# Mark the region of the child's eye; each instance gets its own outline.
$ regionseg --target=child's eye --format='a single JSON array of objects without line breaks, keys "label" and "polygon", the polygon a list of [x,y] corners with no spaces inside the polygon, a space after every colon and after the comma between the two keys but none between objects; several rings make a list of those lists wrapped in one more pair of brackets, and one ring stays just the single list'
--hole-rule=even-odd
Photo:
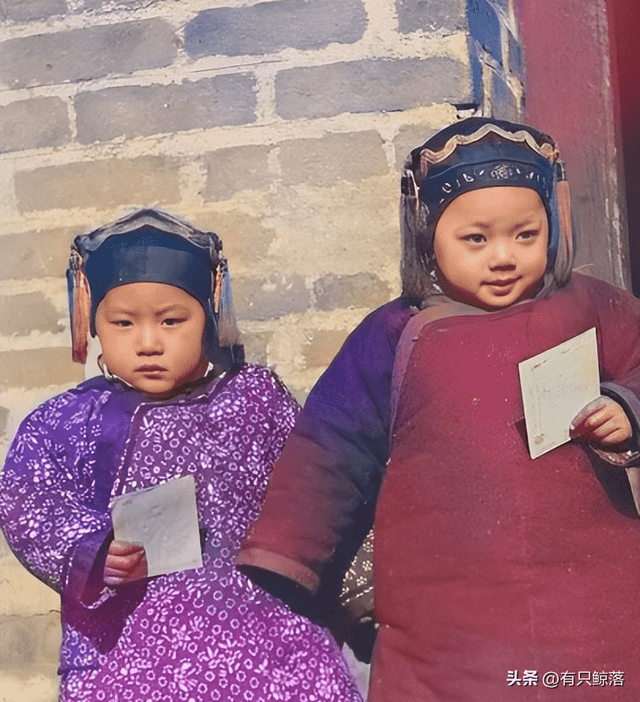
[{"label": "child's eye", "polygon": [[162,321],[162,325],[169,326],[174,326],[179,324],[184,321],[186,321],[182,318],[167,318]]},{"label": "child's eye", "polygon": [[534,238],[538,233],[538,231],[534,230],[528,230],[518,233],[518,234],[516,238],[519,239],[528,240]]},{"label": "child's eye", "polygon": [[115,320],[111,323],[118,327],[128,327],[132,325],[132,322],[129,320]]},{"label": "child's eye", "polygon": [[484,234],[474,233],[462,237],[464,241],[467,241],[471,243],[476,244],[484,243],[486,240]]}]

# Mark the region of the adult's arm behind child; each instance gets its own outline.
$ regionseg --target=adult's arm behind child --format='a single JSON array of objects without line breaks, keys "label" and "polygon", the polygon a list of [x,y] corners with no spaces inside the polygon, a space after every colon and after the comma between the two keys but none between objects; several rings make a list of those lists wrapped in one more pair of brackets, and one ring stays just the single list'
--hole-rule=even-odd
[{"label": "adult's arm behind child", "polygon": [[237,559],[238,565],[256,567],[278,573],[314,592],[320,587],[321,576],[329,570],[338,575],[345,569],[371,526],[376,498],[388,456],[389,400],[394,353],[400,333],[411,313],[408,302],[397,300],[374,312],[352,333],[335,359],[313,389],[276,465],[270,480],[262,511]]}]

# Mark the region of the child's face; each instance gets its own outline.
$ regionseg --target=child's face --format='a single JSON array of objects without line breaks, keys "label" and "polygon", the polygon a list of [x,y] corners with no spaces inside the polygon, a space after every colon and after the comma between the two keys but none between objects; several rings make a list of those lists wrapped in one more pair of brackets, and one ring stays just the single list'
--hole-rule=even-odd
[{"label": "child's face", "polygon": [[175,394],[182,386],[203,376],[209,363],[201,350],[205,325],[205,314],[200,302],[181,289],[167,284],[147,282],[138,282],[116,287],[108,292],[98,307],[96,315],[96,328],[102,349],[104,362],[111,372],[152,398],[161,399]]},{"label": "child's face", "polygon": [[434,245],[438,279],[445,293],[454,299],[493,312],[532,297],[540,290],[547,263],[548,223],[546,211],[540,197],[533,189],[502,186],[470,191],[454,199],[444,211],[436,226]]}]

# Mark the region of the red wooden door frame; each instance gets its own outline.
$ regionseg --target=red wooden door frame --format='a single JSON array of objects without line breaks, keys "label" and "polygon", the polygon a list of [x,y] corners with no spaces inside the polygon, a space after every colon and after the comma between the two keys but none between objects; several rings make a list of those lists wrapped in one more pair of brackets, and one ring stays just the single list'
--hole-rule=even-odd
[{"label": "red wooden door frame", "polygon": [[640,2],[636,0],[607,0],[607,11],[611,49],[612,83],[615,101],[615,114],[620,126],[620,140],[625,178],[631,273],[634,293],[640,296]]},{"label": "red wooden door frame", "polygon": [[526,70],[526,120],[556,138],[567,165],[571,187],[578,241],[577,265],[585,267],[585,271],[624,287],[631,287],[623,165],[620,146],[621,138],[617,89],[613,80],[606,0],[513,0],[524,50]]}]

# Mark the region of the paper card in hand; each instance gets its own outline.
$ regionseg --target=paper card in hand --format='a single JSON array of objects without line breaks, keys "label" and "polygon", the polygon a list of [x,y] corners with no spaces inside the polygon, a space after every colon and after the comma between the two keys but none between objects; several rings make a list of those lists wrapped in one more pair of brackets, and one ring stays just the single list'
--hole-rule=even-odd
[{"label": "paper card in hand", "polygon": [[115,539],[140,544],[144,547],[148,566],[148,576],[152,576],[201,567],[202,562],[194,477],[190,475],[165,482],[154,487],[117,496],[112,503],[112,517]]},{"label": "paper card in hand", "polygon": [[570,440],[570,424],[574,417],[590,402],[600,396],[600,385],[596,336],[595,327],[536,356],[519,363],[519,371],[530,456],[535,458]]}]

